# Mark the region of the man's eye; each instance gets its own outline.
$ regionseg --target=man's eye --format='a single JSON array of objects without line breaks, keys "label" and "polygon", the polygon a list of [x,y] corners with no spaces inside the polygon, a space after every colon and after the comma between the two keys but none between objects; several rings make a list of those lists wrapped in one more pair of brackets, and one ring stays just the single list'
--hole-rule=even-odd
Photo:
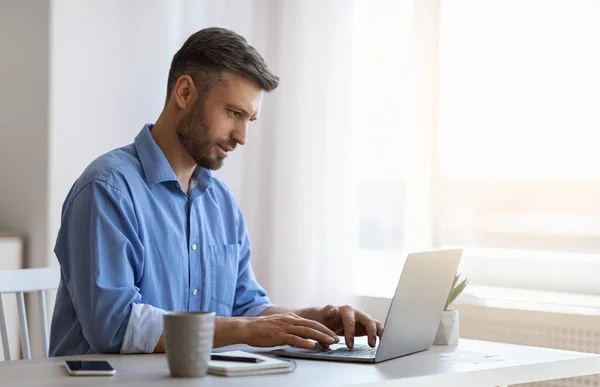
[{"label": "man's eye", "polygon": [[231,118],[238,118],[240,115],[240,113],[236,111],[230,110],[228,110],[228,113]]}]

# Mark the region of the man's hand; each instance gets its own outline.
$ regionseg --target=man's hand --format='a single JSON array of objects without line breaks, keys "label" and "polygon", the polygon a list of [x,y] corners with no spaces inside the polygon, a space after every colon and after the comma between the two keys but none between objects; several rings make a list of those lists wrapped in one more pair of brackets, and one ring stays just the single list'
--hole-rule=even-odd
[{"label": "man's hand", "polygon": [[382,337],[383,329],[383,324],[365,313],[346,305],[338,307],[332,305],[328,305],[322,308],[309,308],[298,312],[303,317],[317,321],[333,331],[337,334],[345,336],[346,345],[352,349],[354,345],[354,337],[367,335],[368,339],[368,343],[373,348],[376,344],[376,336]]},{"label": "man's hand", "polygon": [[243,319],[241,328],[244,332],[242,342],[255,347],[270,347],[284,345],[289,345],[309,349],[313,349],[316,341],[324,347],[328,347],[333,344],[339,342],[338,336],[331,330],[322,324],[316,321],[298,316],[297,314],[290,312],[270,315],[267,316]]}]

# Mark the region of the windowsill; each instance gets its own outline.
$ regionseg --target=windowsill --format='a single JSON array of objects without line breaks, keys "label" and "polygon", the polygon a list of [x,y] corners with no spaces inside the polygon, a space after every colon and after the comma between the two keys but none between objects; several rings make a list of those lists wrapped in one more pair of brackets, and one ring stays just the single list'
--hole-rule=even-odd
[{"label": "windowsill", "polygon": [[[470,284],[454,303],[458,305],[465,305],[518,310],[593,316],[600,316],[600,296],[543,291]],[[387,309],[392,297],[388,295],[363,293],[357,295],[359,299],[369,305],[376,301],[380,308]]]},{"label": "windowsill", "polygon": [[460,305],[472,305],[499,308],[522,310],[585,315],[600,316],[600,297],[598,296],[565,293],[501,287],[478,285],[470,284],[464,292],[457,298],[456,303]]},{"label": "windowsill", "polygon": [[[464,278],[468,278],[471,282],[459,302],[465,304],[481,305],[519,309],[538,310],[598,315],[600,308],[600,282],[597,274],[600,270],[600,254],[571,253],[565,252],[478,248],[466,247],[459,269]],[[396,251],[370,252],[366,251],[356,256],[354,260],[354,291],[356,295],[376,298],[389,299],[394,294],[406,255]]]}]

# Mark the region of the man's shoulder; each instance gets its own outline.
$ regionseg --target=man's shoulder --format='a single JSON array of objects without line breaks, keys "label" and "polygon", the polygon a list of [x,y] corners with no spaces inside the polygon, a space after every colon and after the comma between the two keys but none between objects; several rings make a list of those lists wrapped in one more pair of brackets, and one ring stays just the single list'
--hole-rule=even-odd
[{"label": "man's shoulder", "polygon": [[229,196],[233,197],[233,195],[231,191],[225,182],[218,177],[213,174],[212,173],[211,180],[211,187],[217,192],[225,196]]},{"label": "man's shoulder", "polygon": [[211,188],[212,194],[215,201],[218,202],[222,213],[231,215],[236,218],[236,222],[240,222],[240,217],[243,217],[242,211],[234,193],[223,180],[220,179],[213,175],[212,179]]},{"label": "man's shoulder", "polygon": [[127,181],[131,176],[142,177],[142,168],[138,158],[134,144],[129,145],[115,149],[100,156],[90,163],[75,183],[71,192],[74,196],[79,191],[91,183],[96,182],[107,184],[117,189],[124,189],[127,184]]},{"label": "man's shoulder", "polygon": [[238,206],[237,205],[235,197],[233,193],[224,181],[212,174],[211,181],[211,188],[216,195],[222,200],[229,202],[234,205]]}]

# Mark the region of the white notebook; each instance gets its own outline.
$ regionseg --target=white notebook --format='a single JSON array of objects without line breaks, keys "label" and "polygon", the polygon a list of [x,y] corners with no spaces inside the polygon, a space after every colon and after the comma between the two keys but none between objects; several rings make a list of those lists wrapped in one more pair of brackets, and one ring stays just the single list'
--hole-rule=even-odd
[{"label": "white notebook", "polygon": [[251,363],[227,361],[217,361],[211,360],[209,363],[208,373],[223,376],[239,376],[260,375],[280,373],[286,373],[294,371],[296,364],[293,360],[282,359],[243,351],[236,350],[236,351],[219,352],[218,355],[224,356],[249,357],[257,358],[263,361],[256,363]]}]

